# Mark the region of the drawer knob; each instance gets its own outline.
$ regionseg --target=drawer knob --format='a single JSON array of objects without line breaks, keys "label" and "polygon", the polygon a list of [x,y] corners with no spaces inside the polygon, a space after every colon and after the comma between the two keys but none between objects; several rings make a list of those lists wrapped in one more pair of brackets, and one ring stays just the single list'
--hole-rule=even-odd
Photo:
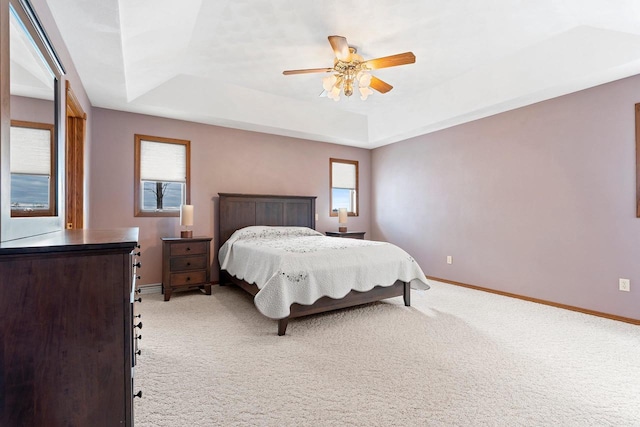
[{"label": "drawer knob", "polygon": [[139,324],[134,325],[134,328],[136,328],[136,327],[140,329],[142,329],[143,325],[142,322],[137,323]]},{"label": "drawer knob", "polygon": [[134,353],[137,355],[141,355],[141,350],[139,350]]},{"label": "drawer knob", "polygon": [[142,298],[141,297],[133,300],[135,301],[133,302],[140,302],[140,303],[142,302]]},{"label": "drawer knob", "polygon": [[140,390],[139,392],[133,395],[134,399],[136,397],[141,398],[142,396],[142,391]]},{"label": "drawer knob", "polygon": [[135,315],[134,318],[141,318],[141,314],[137,314],[139,315]]},{"label": "drawer knob", "polygon": [[186,265],[189,266],[192,264],[189,262],[188,261]]},{"label": "drawer knob", "polygon": [[190,251],[190,247],[188,247],[187,246],[186,251]]},{"label": "drawer knob", "polygon": [[191,280],[189,276],[188,278],[187,276],[186,281],[190,281]]},{"label": "drawer knob", "polygon": [[134,267],[141,268],[141,262],[137,261],[139,262],[133,264]]},{"label": "drawer knob", "polygon": [[142,339],[142,335],[140,334],[141,335],[137,335],[136,334],[135,339],[137,339],[141,340]]}]

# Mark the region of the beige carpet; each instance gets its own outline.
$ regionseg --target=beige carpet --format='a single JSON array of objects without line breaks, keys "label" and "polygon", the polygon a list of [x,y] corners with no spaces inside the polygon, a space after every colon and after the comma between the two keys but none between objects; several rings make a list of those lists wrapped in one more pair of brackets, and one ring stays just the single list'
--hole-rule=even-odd
[{"label": "beige carpet", "polygon": [[640,426],[640,329],[635,326],[432,281],[431,291],[412,291],[412,307],[404,307],[401,299],[291,321],[285,337],[276,336],[276,323],[258,313],[247,294],[233,287],[214,287],[212,297],[196,292],[174,293],[170,302],[163,302],[160,294],[144,295],[139,308],[144,326],[140,345],[142,352],[136,372],[136,390],[143,390],[143,399],[135,399],[135,426],[558,426]]}]

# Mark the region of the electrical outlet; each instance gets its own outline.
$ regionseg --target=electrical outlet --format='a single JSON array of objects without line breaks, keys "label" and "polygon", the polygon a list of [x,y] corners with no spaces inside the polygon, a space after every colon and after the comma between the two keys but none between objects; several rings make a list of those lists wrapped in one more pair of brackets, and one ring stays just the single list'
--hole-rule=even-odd
[{"label": "electrical outlet", "polygon": [[630,279],[619,278],[619,290],[629,292],[630,290]]},{"label": "electrical outlet", "polygon": [[447,264],[452,264],[452,256],[447,256],[447,259],[446,260]]}]

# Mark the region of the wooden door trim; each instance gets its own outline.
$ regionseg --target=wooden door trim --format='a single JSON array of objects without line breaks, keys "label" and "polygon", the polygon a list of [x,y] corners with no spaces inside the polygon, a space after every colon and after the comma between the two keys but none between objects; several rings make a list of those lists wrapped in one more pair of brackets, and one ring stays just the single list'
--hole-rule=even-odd
[{"label": "wooden door trim", "polygon": [[67,79],[66,84],[66,173],[65,218],[66,228],[83,228],[84,192],[84,146],[87,116],[72,89]]}]

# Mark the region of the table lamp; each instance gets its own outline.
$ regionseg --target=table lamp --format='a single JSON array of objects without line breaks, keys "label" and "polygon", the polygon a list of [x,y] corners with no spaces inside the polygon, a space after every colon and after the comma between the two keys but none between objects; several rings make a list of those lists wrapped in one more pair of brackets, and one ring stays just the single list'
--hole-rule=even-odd
[{"label": "table lamp", "polygon": [[347,210],[346,208],[339,208],[338,215],[339,228],[339,232],[347,232],[347,225],[346,227],[348,217]]},{"label": "table lamp", "polygon": [[188,230],[190,226],[193,226],[194,216],[194,205],[186,205],[182,204],[180,210],[180,225],[186,228],[181,231],[180,238],[192,238],[193,234],[192,230]]}]

